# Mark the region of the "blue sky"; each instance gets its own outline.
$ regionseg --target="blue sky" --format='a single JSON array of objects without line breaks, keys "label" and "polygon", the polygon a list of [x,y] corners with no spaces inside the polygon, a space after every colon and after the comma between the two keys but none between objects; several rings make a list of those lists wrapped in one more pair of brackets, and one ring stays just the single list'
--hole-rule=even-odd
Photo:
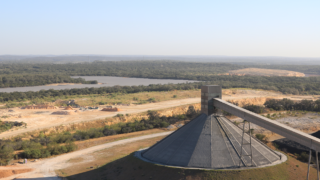
[{"label": "blue sky", "polygon": [[0,0],[0,55],[7,54],[17,55],[36,54],[92,54],[115,55],[215,55],[238,56],[278,56],[301,57],[320,57],[320,0],[295,1],[277,0],[256,0],[248,1],[244,0],[204,1],[171,0],[145,1],[134,0],[128,1],[120,0],[108,1],[54,0],[48,1],[41,0],[37,1],[33,0],[22,1],[10,0]]}]

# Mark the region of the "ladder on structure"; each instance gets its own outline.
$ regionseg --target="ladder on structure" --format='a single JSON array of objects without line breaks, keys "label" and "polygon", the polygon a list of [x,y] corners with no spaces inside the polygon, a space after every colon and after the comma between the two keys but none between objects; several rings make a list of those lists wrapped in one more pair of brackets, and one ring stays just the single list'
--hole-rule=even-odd
[{"label": "ladder on structure", "polygon": [[[241,164],[241,161],[245,162],[244,161],[242,158],[245,156],[249,156],[251,159],[251,166],[253,166],[253,158],[252,147],[252,143],[251,138],[252,140],[251,131],[250,122],[246,121],[247,120],[244,120],[243,125],[243,130],[242,137],[241,148],[240,155],[239,168]],[[249,141],[248,143],[244,143],[245,130],[245,126],[246,122],[250,123],[249,124]],[[246,145],[250,145],[250,153],[249,153],[245,155],[243,155],[243,146]]]}]

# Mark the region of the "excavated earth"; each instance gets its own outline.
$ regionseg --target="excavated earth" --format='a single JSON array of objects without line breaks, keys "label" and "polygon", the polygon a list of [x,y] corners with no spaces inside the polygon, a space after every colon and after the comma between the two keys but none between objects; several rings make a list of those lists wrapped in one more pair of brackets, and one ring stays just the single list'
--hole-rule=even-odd
[{"label": "excavated earth", "polygon": [[288,76],[301,77],[305,77],[305,74],[300,72],[291,71],[285,70],[269,69],[255,68],[246,68],[244,69],[234,70],[230,71],[225,75],[232,75],[243,76],[247,75],[256,76]]}]

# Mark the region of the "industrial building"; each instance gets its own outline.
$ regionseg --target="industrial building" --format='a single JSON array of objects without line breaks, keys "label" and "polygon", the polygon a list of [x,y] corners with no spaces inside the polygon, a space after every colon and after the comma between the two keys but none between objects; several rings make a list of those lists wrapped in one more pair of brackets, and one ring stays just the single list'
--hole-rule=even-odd
[{"label": "industrial building", "polygon": [[[201,90],[201,115],[200,115],[185,125],[151,147],[137,152],[136,156],[146,161],[162,165],[184,168],[219,169],[238,169],[263,167],[270,166],[284,162],[287,158],[284,154],[274,151],[258,140],[251,136],[250,123],[254,123],[260,126],[301,144],[310,148],[307,178],[308,180],[312,150],[316,150],[316,159],[318,162],[318,152],[320,149],[320,140],[312,136],[287,126],[241,108],[222,100],[221,97],[222,95],[221,86],[203,86]],[[245,120],[241,129],[221,114],[222,109]],[[317,161],[317,169],[319,173],[319,164]]]}]

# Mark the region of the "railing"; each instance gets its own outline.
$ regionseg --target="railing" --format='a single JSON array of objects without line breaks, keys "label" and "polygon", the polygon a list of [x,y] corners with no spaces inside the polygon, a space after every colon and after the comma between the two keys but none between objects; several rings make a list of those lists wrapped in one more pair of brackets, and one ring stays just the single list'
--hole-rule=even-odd
[{"label": "railing", "polygon": [[308,134],[295,129],[280,123],[257,114],[249,111],[240,107],[234,105],[223,100],[216,98],[214,98],[213,104],[214,106],[230,113],[243,119],[251,122],[257,125],[276,133],[287,138],[319,152],[320,150],[320,139],[319,139]]}]

